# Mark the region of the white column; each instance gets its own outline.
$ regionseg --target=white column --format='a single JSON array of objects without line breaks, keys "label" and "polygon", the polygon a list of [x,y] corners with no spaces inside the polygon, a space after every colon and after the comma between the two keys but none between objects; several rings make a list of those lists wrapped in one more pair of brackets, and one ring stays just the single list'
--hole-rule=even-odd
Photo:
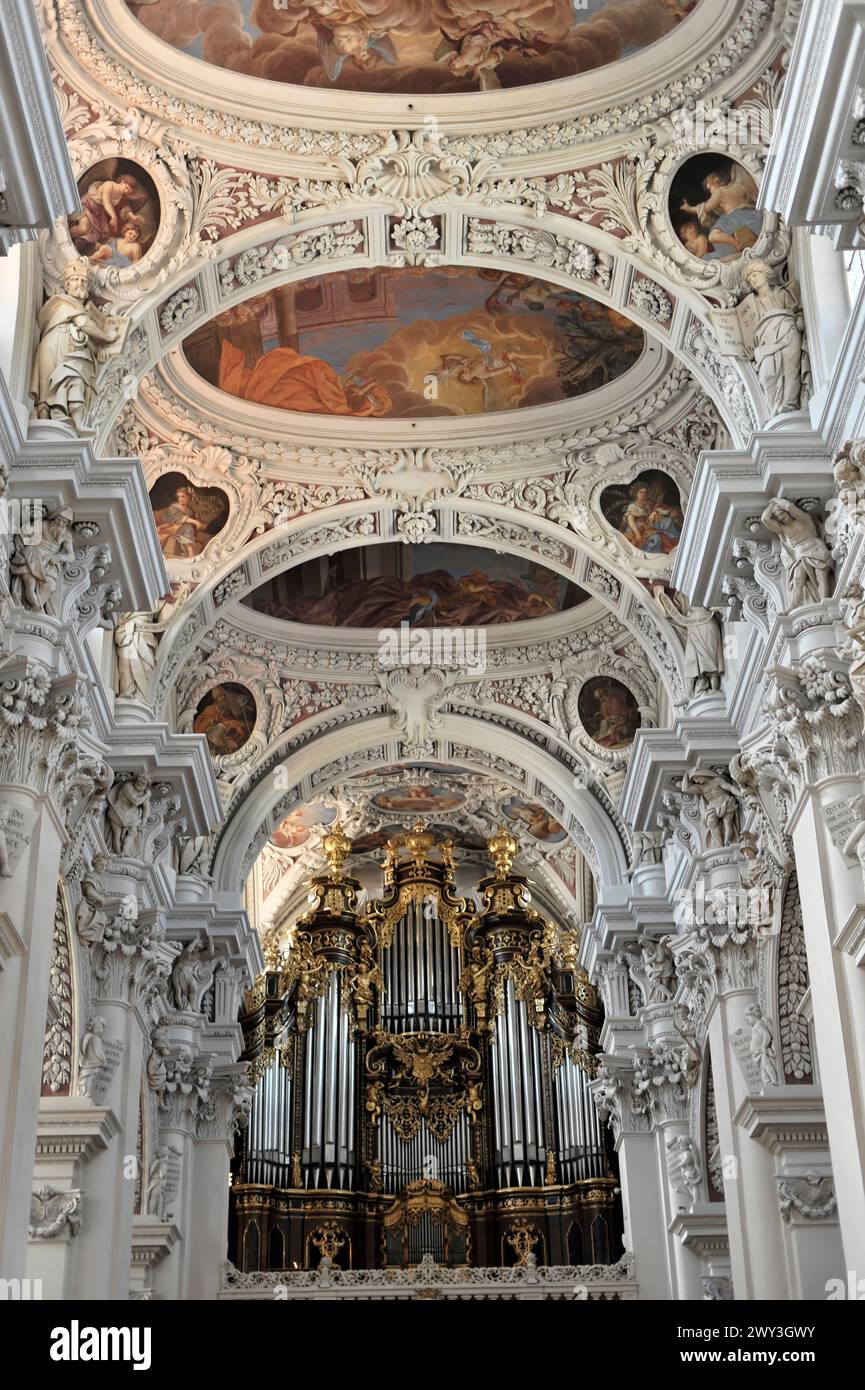
[{"label": "white column", "polygon": [[10,807],[10,824],[21,826],[20,856],[14,864],[12,878],[0,878],[0,908],[17,940],[19,953],[6,960],[0,979],[0,1056],[6,1060],[0,1071],[0,1274],[17,1279],[24,1275],[28,1221],[41,1082],[42,1055],[48,997],[53,923],[62,843],[65,831],[55,809],[45,799],[24,788],[0,787],[0,802]]},{"label": "white column", "polygon": [[[105,1023],[103,1042],[108,1058],[107,1074],[101,1078],[99,1102],[113,1110],[118,1123],[118,1135],[106,1151],[96,1156],[84,1175],[83,1192],[87,1217],[82,1230],[80,1260],[81,1293],[95,1299],[128,1299],[132,1244],[135,1189],[138,1176],[138,1131],[146,1040],[150,1030],[149,1011],[153,994],[161,984],[171,956],[160,964],[160,930],[154,913],[148,911],[125,923],[112,939],[92,948],[92,978],[99,991],[93,1009]],[[146,1184],[147,1174],[141,1173],[141,1182]]]},{"label": "white column", "polygon": [[865,898],[861,869],[848,867],[829,836],[821,807],[862,794],[860,779],[837,779],[805,794],[792,827],[813,1007],[813,1020],[832,1163],[838,1199],[838,1212],[847,1270],[860,1268],[865,1250],[865,1024],[865,974],[851,955],[837,945],[845,926]]},{"label": "white column", "polygon": [[636,1134],[623,1135],[617,1150],[622,1188],[626,1246],[633,1252],[640,1299],[649,1300],[670,1300],[672,1296],[667,1255],[667,1232],[665,1228],[665,1196],[662,1185],[656,1135],[652,1133]]},{"label": "white column", "polygon": [[640,1299],[669,1300],[672,1295],[668,1263],[664,1197],[657,1137],[652,1131],[647,1112],[640,1101],[635,1103],[631,1060],[604,1053],[598,1079],[589,1085],[601,1115],[606,1116],[614,1133],[621,1184],[624,1224],[624,1247],[633,1254]]},{"label": "white column", "polygon": [[0,932],[5,960],[0,978],[0,1056],[7,1060],[0,1072],[0,1276],[23,1277],[41,1078],[42,1053],[48,996],[54,913],[60,862],[72,786],[85,752],[78,745],[77,718],[81,708],[77,676],[53,677],[43,664],[21,654],[0,662],[6,717],[0,753],[0,802],[9,812],[4,831],[8,859],[6,876],[0,878]]},{"label": "white column", "polygon": [[200,1128],[192,1150],[192,1165],[185,1258],[185,1297],[199,1300],[216,1298],[219,1286],[220,1267],[227,1254],[230,1162],[236,1128],[248,1120],[252,1091],[245,1079],[245,1068],[241,1063],[223,1068],[214,1080],[213,1102]]},{"label": "white column", "polygon": [[791,1297],[797,1300],[825,1299],[828,1280],[840,1277],[846,1285],[846,1272],[836,1207],[836,1192],[827,1140],[823,1101],[818,1086],[788,1086],[748,1099],[737,1116],[740,1126],[773,1157]]},{"label": "white column", "polygon": [[[750,1034],[751,1026],[745,1015],[746,1008],[756,1000],[753,988],[727,991],[718,1000],[708,1026],[722,1166],[733,1284],[736,1300],[786,1299],[790,1298],[774,1167],[771,1156],[744,1132],[736,1120],[740,1108],[750,1097],[751,1091],[737,1059],[731,1039],[737,1033]],[[725,954],[739,948],[727,945]]]},{"label": "white column", "polygon": [[[112,1111],[94,1106],[87,1100],[71,1096],[42,1097],[40,1105],[35,1167],[32,1182],[37,1208],[59,1209],[65,1194],[79,1195],[86,1166],[97,1153],[104,1151],[117,1133],[117,1122]],[[72,1225],[66,1222],[55,1234],[36,1234],[30,1240],[27,1255],[27,1275],[42,1282],[43,1299],[64,1300],[79,1297],[78,1256],[82,1241]],[[78,1214],[83,1222],[86,1216],[82,1202]]]}]

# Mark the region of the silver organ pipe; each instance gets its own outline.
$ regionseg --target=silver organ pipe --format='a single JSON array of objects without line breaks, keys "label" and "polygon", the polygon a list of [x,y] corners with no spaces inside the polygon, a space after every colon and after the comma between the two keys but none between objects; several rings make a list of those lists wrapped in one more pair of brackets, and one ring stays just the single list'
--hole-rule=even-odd
[{"label": "silver organ pipe", "polygon": [[382,1003],[382,1027],[391,1032],[450,1032],[460,1026],[463,1013],[462,997],[457,988],[460,972],[460,954],[451,945],[446,927],[429,904],[412,903],[407,912],[395,925],[392,945],[378,954],[385,981],[385,991]]},{"label": "silver organ pipe", "polygon": [[355,1138],[354,1110],[355,1046],[348,1018],[341,1007],[339,971],[329,973],[327,993],[316,1000],[312,1025],[305,1037],[305,1052],[301,1162],[307,1187],[349,1189],[353,1183],[356,1163],[354,1146]]},{"label": "silver organ pipe", "polygon": [[277,1054],[256,1086],[252,1101],[247,1144],[246,1180],[250,1183],[286,1187],[290,1185],[291,1146],[290,1141],[292,1089],[290,1074]]},{"label": "silver organ pipe", "polygon": [[559,1140],[559,1180],[566,1183],[606,1176],[606,1160],[597,1110],[587,1089],[588,1078],[582,1069],[566,1055],[555,1073],[553,1089],[556,1123]]},{"label": "silver organ pipe", "polygon": [[495,1111],[493,1119],[494,1139],[494,1159],[497,1187],[542,1185],[546,1156],[543,1093],[543,1040],[538,1030],[529,1025],[526,1004],[515,998],[512,980],[508,979],[504,991],[504,1005],[491,1046]]},{"label": "silver organ pipe", "polygon": [[416,1135],[407,1142],[400,1137],[386,1116],[381,1123],[379,1155],[382,1161],[383,1188],[387,1193],[398,1194],[407,1183],[428,1177],[444,1183],[456,1193],[464,1192],[467,1188],[466,1163],[471,1151],[468,1120],[463,1112],[459,1117],[453,1131],[445,1141],[441,1142],[432,1135],[425,1124],[421,1125]]}]

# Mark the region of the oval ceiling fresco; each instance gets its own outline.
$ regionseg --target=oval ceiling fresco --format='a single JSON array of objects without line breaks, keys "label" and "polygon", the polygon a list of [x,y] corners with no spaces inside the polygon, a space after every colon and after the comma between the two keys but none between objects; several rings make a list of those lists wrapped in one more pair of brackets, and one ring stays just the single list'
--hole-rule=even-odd
[{"label": "oval ceiling fresco", "polygon": [[230,71],[292,84],[357,91],[404,93],[460,93],[521,86],[572,76],[603,67],[640,50],[664,36],[695,8],[694,0],[516,0],[304,0],[127,0],[128,7],[152,33],[183,52]]},{"label": "oval ceiling fresco", "polygon": [[307,561],[266,581],[243,600],[244,604],[265,615],[289,621],[329,627],[371,628],[424,627],[484,626],[545,617],[573,608],[590,596],[566,578],[522,557],[454,544],[407,545],[397,542],[351,549]]},{"label": "oval ceiling fresco", "polygon": [[378,268],[342,272],[273,289],[225,311],[187,337],[183,346],[189,364],[212,385],[242,399],[278,409],[332,416],[407,418],[473,415],[553,403],[591,391],[617,378],[639,359],[645,343],[643,331],[615,310],[568,289],[517,274],[466,267]]}]

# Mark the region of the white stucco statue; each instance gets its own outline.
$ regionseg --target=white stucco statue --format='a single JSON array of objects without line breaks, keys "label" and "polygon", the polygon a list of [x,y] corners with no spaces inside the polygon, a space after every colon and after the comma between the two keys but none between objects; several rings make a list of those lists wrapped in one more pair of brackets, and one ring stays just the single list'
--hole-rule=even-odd
[{"label": "white stucco statue", "polygon": [[52,515],[43,517],[40,528],[32,533],[19,533],[14,536],[12,552],[10,558],[10,589],[13,600],[32,612],[47,612],[56,592],[58,579],[62,576],[64,563],[75,563],[75,553],[71,529],[74,518],[71,510],[63,509]]},{"label": "white stucco statue", "polygon": [[682,784],[683,793],[698,797],[702,803],[707,848],[721,848],[735,843],[738,831],[738,804],[736,787],[719,773],[710,769],[698,769],[684,773]]},{"label": "white stucco statue", "polygon": [[207,941],[201,938],[195,938],[183,947],[174,964],[171,975],[171,983],[176,1009],[196,1012],[200,1007],[202,997],[212,980],[215,969],[215,962],[210,954]]},{"label": "white stucco statue", "polygon": [[778,1086],[778,1076],[774,1050],[772,1029],[759,1004],[753,1003],[746,1008],[745,1016],[751,1026],[750,1053],[758,1067],[762,1085]]},{"label": "white stucco statue", "polygon": [[76,912],[76,930],[80,940],[86,944],[95,944],[102,941],[109,917],[105,910],[107,899],[98,878],[106,869],[108,863],[103,856],[96,856],[93,861],[92,870],[82,879],[80,889],[81,895]]},{"label": "white stucco statue", "polygon": [[115,692],[122,698],[147,699],[151,677],[155,666],[158,638],[148,613],[127,613],[118,623],[114,633],[116,664]]},{"label": "white stucco statue", "polygon": [[161,1221],[168,1220],[166,1206],[170,1155],[172,1151],[168,1145],[158,1147],[149,1167],[146,1200],[147,1211]]},{"label": "white stucco statue", "polygon": [[141,850],[142,831],[150,809],[151,792],[149,778],[140,774],[130,780],[113,785],[107,793],[106,829],[112,854],[135,857]]},{"label": "white stucco statue", "polygon": [[798,286],[795,282],[778,283],[773,269],[763,260],[753,259],[744,264],[743,277],[753,293],[751,299],[756,318],[753,349],[755,366],[770,415],[799,410],[802,398],[804,320]]},{"label": "white stucco statue", "polygon": [[719,689],[721,676],[725,670],[723,632],[720,620],[712,610],[701,606],[691,606],[687,612],[682,612],[662,590],[656,595],[660,605],[671,622],[683,631],[685,638],[685,677],[690,681],[690,695]]},{"label": "white stucco statue", "polygon": [[84,426],[94,397],[98,363],[119,352],[125,333],[125,324],[106,316],[95,306],[87,302],[92,281],[92,269],[85,260],[73,260],[67,264],[64,275],[64,292],[50,296],[37,317],[40,339],[33,364],[30,393],[37,418],[67,421],[78,431]]},{"label": "white stucco statue", "polygon": [[832,556],[812,516],[788,499],[775,497],[767,506],[761,516],[762,525],[780,539],[782,558],[786,569],[790,608],[794,609],[804,604],[819,602],[829,596],[831,587]]},{"label": "white stucco statue", "polygon": [[190,875],[204,878],[208,876],[207,868],[211,845],[211,836],[207,835],[187,837],[177,841],[175,848],[175,862],[177,873],[181,875]]},{"label": "white stucco statue", "polygon": [[103,1067],[107,1066],[107,1057],[103,1041],[106,1025],[106,1020],[100,1016],[93,1016],[87,1022],[80,1049],[78,1077],[78,1095],[92,1097],[95,1085]]}]

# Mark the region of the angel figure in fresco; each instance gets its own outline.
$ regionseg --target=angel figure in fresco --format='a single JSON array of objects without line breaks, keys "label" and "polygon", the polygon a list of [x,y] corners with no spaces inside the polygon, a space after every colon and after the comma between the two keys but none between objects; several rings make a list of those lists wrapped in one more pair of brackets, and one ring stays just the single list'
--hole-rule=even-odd
[{"label": "angel figure in fresco", "polygon": [[166,558],[192,559],[201,554],[210,538],[210,525],[221,509],[220,503],[212,501],[192,486],[182,486],[177,489],[174,502],[154,512],[157,533],[163,553]]},{"label": "angel figure in fresco", "polygon": [[[367,71],[383,62],[393,65],[397,64],[397,54],[392,40],[388,34],[372,30],[362,21],[335,24],[332,28],[321,25],[315,26],[322,65],[331,81],[336,81],[346,63],[350,62],[361,71]],[[325,5],[320,4],[317,8],[320,14]]]},{"label": "angel figure in fresco", "polygon": [[752,175],[739,166],[733,165],[727,174],[718,169],[710,171],[702,181],[706,197],[702,202],[693,205],[683,198],[680,210],[695,217],[700,228],[705,230],[713,248],[733,244],[734,254],[742,251],[756,242],[762,228],[763,214],[756,209],[757,187]]},{"label": "angel figure in fresco", "polygon": [[526,357],[503,350],[499,352],[494,350],[490,341],[481,338],[469,329],[463,329],[462,338],[475,349],[477,355],[472,356],[467,353],[450,353],[442,356],[440,362],[441,377],[454,376],[461,384],[481,386],[484,410],[488,411],[498,408],[493,389],[493,383],[503,375],[513,382],[520,384],[526,380],[525,373],[519,363],[518,356],[524,362]]},{"label": "angel figure in fresco", "polygon": [[436,13],[443,37],[433,57],[445,64],[455,76],[475,80],[482,91],[500,87],[497,69],[509,52],[516,52],[522,57],[537,56],[565,38],[573,22],[572,0],[549,0],[541,7],[532,0],[488,0],[487,5],[466,5],[457,0],[437,0]]},{"label": "angel figure in fresco", "polygon": [[398,61],[397,51],[389,31],[398,25],[401,30],[408,24],[415,28],[412,0],[279,0],[272,7],[282,12],[279,32],[294,33],[308,23],[315,33],[321,64],[331,82],[336,82],[347,63],[362,71],[367,71],[384,63],[394,66]]},{"label": "angel figure in fresco", "polygon": [[700,259],[711,261],[722,259],[726,256],[738,256],[740,248],[735,238],[715,228],[711,240],[696,218],[687,218],[678,225],[678,234],[683,244],[690,253]]},{"label": "angel figure in fresco", "polygon": [[99,167],[100,171],[81,192],[82,211],[70,218],[69,227],[70,235],[78,252],[93,262],[107,262],[134,263],[140,260],[152,243],[157,229],[158,211],[153,198],[137,177],[130,172],[116,173],[117,160],[106,160]]}]

